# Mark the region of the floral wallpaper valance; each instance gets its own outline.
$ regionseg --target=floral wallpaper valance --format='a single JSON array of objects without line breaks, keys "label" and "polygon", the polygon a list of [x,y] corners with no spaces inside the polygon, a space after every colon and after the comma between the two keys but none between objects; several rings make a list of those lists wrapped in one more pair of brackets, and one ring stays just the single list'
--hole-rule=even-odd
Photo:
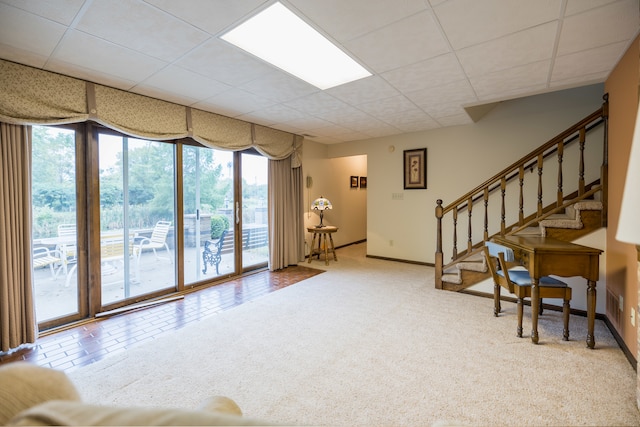
[{"label": "floral wallpaper valance", "polygon": [[294,167],[300,166],[300,149],[304,138],[300,136],[231,118],[73,78],[7,61],[0,60],[0,121],[15,124],[35,124],[50,125],[82,122],[92,120],[131,136],[154,140],[168,140],[189,136],[206,146],[236,151],[253,147],[270,159],[277,160],[292,156]]}]

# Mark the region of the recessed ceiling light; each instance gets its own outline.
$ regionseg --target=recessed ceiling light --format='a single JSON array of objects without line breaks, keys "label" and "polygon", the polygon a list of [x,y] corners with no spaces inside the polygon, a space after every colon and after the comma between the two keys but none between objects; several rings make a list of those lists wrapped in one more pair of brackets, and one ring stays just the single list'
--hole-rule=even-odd
[{"label": "recessed ceiling light", "polygon": [[222,39],[307,82],[323,90],[372,75],[368,71],[303,20],[279,2],[277,2],[221,36]]}]

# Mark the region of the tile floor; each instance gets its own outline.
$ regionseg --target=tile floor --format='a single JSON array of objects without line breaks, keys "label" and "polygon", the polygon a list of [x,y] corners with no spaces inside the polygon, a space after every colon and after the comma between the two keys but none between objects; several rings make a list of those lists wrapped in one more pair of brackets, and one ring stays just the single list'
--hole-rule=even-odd
[{"label": "tile floor", "polygon": [[151,340],[168,331],[179,329],[191,323],[291,285],[324,271],[302,266],[292,266],[282,270],[273,272],[265,270],[187,294],[181,299],[100,319],[95,319],[67,329],[43,334],[33,346],[19,349],[8,354],[0,354],[0,364],[16,361],[27,361],[41,366],[63,370],[70,370],[93,363],[112,353],[125,350],[144,341]]}]

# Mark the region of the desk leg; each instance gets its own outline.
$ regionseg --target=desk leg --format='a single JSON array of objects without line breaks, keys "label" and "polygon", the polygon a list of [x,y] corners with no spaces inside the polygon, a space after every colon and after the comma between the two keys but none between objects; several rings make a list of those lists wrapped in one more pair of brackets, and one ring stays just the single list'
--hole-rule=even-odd
[{"label": "desk leg", "polygon": [[314,253],[315,240],[316,240],[317,233],[313,233],[312,242],[310,248],[309,258],[308,259],[308,263],[311,263]]},{"label": "desk leg", "polygon": [[595,321],[596,301],[596,282],[588,279],[587,294],[587,306],[588,326],[588,330],[586,343],[588,348],[592,349],[595,347],[594,326]]},{"label": "desk leg", "polygon": [[532,326],[531,339],[533,343],[538,344],[539,339],[538,332],[538,320],[540,303],[539,292],[539,280],[532,277],[531,296],[531,308]]},{"label": "desk leg", "polygon": [[331,248],[332,254],[333,252],[334,261],[337,261],[337,256],[335,250],[334,243],[332,238],[332,234],[329,234],[329,236]]}]

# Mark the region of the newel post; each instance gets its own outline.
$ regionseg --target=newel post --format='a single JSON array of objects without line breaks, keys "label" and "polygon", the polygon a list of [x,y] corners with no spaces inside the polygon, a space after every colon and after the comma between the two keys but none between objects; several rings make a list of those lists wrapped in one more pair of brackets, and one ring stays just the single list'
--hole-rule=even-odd
[{"label": "newel post", "polygon": [[437,200],[437,205],[435,209],[435,213],[437,221],[436,245],[435,262],[435,285],[436,289],[443,289],[442,278],[443,263],[442,240],[442,225],[443,209],[442,205],[443,201],[440,199]]}]

